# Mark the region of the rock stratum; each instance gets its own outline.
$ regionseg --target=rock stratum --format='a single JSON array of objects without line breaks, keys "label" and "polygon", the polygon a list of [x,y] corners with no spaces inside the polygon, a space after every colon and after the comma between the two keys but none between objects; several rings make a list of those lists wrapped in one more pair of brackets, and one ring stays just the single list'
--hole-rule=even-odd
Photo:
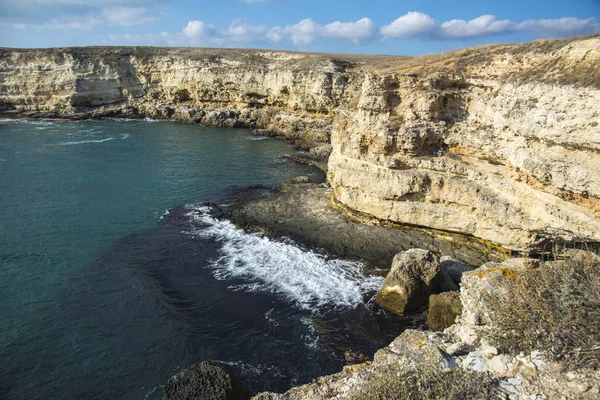
[{"label": "rock stratum", "polygon": [[249,50],[100,47],[52,49],[0,49],[0,110],[31,117],[88,118],[117,117],[172,119],[205,125],[261,129],[291,140],[315,157],[327,158],[328,179],[337,203],[354,211],[382,221],[468,235],[510,250],[533,252],[545,249],[555,238],[575,242],[600,242],[600,36],[516,45],[489,46],[424,57],[357,56]]}]

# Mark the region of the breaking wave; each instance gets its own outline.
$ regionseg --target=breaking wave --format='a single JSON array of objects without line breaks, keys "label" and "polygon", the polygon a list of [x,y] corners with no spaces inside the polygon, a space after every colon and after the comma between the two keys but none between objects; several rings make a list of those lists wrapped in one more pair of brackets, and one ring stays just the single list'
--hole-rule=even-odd
[{"label": "breaking wave", "polygon": [[88,140],[78,141],[64,142],[58,144],[62,146],[69,145],[87,144],[92,143],[100,143],[112,140],[114,140],[115,139],[111,137],[109,138],[94,140]]},{"label": "breaking wave", "polygon": [[189,211],[185,214],[192,221],[192,228],[186,233],[196,237],[215,240],[221,244],[220,257],[212,261],[213,275],[219,280],[238,279],[244,280],[244,284],[232,286],[233,290],[242,290],[250,292],[266,292],[276,294],[283,297],[302,309],[316,311],[323,307],[353,308],[364,302],[365,294],[378,290],[384,280],[380,277],[365,277],[362,263],[328,258],[320,254],[302,249],[290,241],[280,241],[272,240],[259,233],[249,233],[237,228],[230,222],[217,220],[211,216],[209,207],[186,206]]}]

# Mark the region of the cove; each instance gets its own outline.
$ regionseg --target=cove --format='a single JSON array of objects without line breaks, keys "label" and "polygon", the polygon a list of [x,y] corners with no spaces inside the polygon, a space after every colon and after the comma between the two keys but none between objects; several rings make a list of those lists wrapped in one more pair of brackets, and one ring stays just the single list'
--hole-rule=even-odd
[{"label": "cove", "polygon": [[298,175],[319,176],[317,169],[287,160],[296,151],[284,142],[252,136],[249,131],[152,121],[32,121],[4,119],[0,121],[0,281],[0,312],[3,322],[0,326],[0,399],[72,398],[155,399],[162,397],[162,384],[177,371],[204,360],[212,360],[229,367],[249,391],[280,391],[341,369],[347,350],[370,354],[389,341],[366,303],[382,280],[363,276],[360,263],[333,259],[286,239],[275,240],[240,230],[227,221],[216,219],[206,202],[224,203],[244,187],[256,185],[269,188]]}]

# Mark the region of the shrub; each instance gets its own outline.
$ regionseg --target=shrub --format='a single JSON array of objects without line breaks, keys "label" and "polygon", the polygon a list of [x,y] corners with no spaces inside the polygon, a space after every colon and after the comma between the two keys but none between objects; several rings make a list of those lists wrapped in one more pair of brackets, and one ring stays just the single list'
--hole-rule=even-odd
[{"label": "shrub", "polygon": [[352,399],[357,400],[389,400],[393,399],[412,400],[432,399],[459,400],[465,399],[476,400],[492,399],[495,386],[487,375],[468,372],[459,368],[445,371],[441,371],[434,368],[418,368],[413,370],[403,371],[395,367],[389,367],[383,370],[378,370],[368,384]]},{"label": "shrub", "polygon": [[569,367],[587,366],[594,368],[600,367],[600,261],[595,255],[582,257],[580,253],[577,258],[545,263],[540,268],[524,271],[518,274],[514,285],[508,287],[501,293],[493,293],[488,296],[488,300],[492,314],[496,316],[484,334],[491,343],[505,351],[516,353],[522,351],[542,350],[553,361],[565,361]]}]

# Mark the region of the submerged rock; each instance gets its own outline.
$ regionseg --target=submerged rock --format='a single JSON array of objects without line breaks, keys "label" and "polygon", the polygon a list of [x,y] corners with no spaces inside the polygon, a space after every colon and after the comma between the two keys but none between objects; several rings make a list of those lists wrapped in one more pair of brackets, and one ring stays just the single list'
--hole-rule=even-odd
[{"label": "submerged rock", "polygon": [[203,362],[196,366],[182,371],[171,378],[165,385],[163,391],[164,391],[163,400],[245,400],[250,398],[243,388],[232,379],[233,378],[221,368],[209,362]]},{"label": "submerged rock", "polygon": [[377,303],[382,307],[397,314],[402,314],[408,311],[413,310],[427,303],[429,296],[436,290],[439,281],[440,267],[437,257],[429,251],[420,249],[413,249],[397,254],[394,258],[391,269],[386,278],[383,286],[378,293],[376,299]]},{"label": "submerged rock", "polygon": [[428,328],[433,331],[442,331],[452,325],[460,314],[462,310],[459,292],[446,292],[439,294],[429,296]]}]

